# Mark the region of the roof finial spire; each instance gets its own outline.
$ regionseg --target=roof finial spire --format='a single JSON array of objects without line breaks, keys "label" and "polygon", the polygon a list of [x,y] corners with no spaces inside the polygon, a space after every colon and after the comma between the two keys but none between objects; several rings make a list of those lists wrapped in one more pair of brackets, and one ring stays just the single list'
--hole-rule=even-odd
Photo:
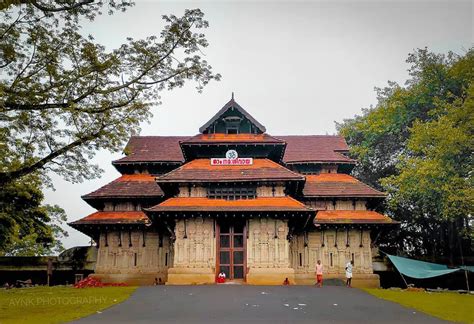
[{"label": "roof finial spire", "polygon": [[234,100],[234,92],[232,92],[231,100]]}]

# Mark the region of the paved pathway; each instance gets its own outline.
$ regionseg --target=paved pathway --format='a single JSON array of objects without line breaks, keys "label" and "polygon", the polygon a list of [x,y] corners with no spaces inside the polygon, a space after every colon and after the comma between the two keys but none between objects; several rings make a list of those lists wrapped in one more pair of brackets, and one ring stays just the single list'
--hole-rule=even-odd
[{"label": "paved pathway", "polygon": [[118,323],[122,322],[145,323],[271,323],[397,323],[446,323],[442,321],[397,304],[376,298],[360,290],[334,286],[319,288],[308,286],[224,286],[169,286],[141,287],[126,301],[121,304],[78,321],[78,323]]}]

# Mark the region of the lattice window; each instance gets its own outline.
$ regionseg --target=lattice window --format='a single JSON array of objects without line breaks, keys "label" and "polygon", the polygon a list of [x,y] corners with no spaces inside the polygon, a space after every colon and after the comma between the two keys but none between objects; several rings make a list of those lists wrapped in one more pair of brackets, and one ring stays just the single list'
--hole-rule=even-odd
[{"label": "lattice window", "polygon": [[212,187],[208,189],[208,198],[215,199],[237,200],[240,199],[252,199],[256,197],[256,187]]}]

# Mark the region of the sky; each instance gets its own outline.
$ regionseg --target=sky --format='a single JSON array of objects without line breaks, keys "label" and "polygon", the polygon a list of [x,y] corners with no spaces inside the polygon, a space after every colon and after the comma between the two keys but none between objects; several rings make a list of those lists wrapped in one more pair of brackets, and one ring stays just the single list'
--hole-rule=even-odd
[{"label": "sky", "polygon": [[[195,90],[195,84],[190,83],[179,89],[162,93],[162,103],[153,109],[154,117],[142,126],[141,135],[194,135],[235,93],[235,100],[267,128],[267,133],[275,135],[310,134],[336,134],[335,123],[360,113],[362,109],[376,104],[375,87],[384,87],[389,80],[403,84],[408,77],[406,58],[414,49],[427,47],[432,51],[440,53],[453,52],[463,55],[473,44],[473,24],[474,8],[473,1],[388,1],[242,1],[238,2],[224,1],[153,1],[137,0],[136,5],[124,13],[100,16],[93,22],[84,24],[84,33],[91,34],[108,49],[117,48],[128,36],[137,39],[159,34],[163,26],[161,14],[183,15],[185,9],[200,8],[211,26],[204,31],[210,45],[203,51],[214,72],[222,74],[222,81],[210,83],[200,94]],[[95,190],[120,176],[110,162],[123,156],[100,150],[91,163],[99,164],[104,171],[101,178],[77,184],[68,183],[57,176],[52,176],[55,190],[47,190],[45,202],[58,205],[65,209],[69,222],[85,217],[95,210],[82,200],[81,196]],[[91,239],[65,224],[69,237],[64,240],[65,248],[87,244]]]}]

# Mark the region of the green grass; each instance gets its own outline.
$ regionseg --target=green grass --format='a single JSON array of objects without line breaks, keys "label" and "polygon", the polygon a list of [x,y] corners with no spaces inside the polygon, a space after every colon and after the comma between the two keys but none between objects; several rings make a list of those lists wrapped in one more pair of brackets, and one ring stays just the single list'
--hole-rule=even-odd
[{"label": "green grass", "polygon": [[71,287],[35,287],[29,288],[5,290],[0,289],[0,324],[9,323],[62,323],[83,317],[97,312],[126,300],[137,287],[112,287],[76,289]]},{"label": "green grass", "polygon": [[402,305],[445,320],[464,323],[474,323],[474,296],[448,292],[444,293],[415,292],[413,291],[402,291],[379,289],[363,289],[367,292],[377,297],[398,303]]}]

